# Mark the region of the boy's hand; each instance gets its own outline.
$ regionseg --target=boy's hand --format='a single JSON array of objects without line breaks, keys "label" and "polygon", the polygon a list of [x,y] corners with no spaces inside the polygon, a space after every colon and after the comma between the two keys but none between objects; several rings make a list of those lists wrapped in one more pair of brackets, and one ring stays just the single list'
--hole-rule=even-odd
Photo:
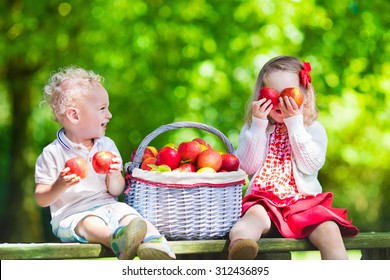
[{"label": "boy's hand", "polygon": [[81,181],[81,178],[75,174],[69,174],[67,173],[71,170],[69,169],[71,168],[67,167],[61,171],[57,180],[57,183],[69,187],[78,183]]},{"label": "boy's hand", "polygon": [[112,153],[115,157],[112,158],[112,162],[110,166],[109,173],[107,174],[113,174],[119,171],[119,173],[122,169],[122,162],[120,157],[117,153],[113,152]]},{"label": "boy's hand", "polygon": [[272,109],[271,100],[268,100],[265,98],[260,99],[260,100],[252,102],[252,113],[254,117],[261,119],[267,119],[268,114],[270,113]]}]

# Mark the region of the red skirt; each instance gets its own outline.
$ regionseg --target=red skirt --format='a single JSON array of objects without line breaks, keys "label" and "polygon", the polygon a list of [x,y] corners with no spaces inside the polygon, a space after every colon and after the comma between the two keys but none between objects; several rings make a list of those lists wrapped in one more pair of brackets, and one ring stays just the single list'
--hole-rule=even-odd
[{"label": "red skirt", "polygon": [[333,193],[326,192],[313,196],[309,196],[303,199],[301,199],[286,206],[278,206],[269,199],[269,193],[250,194],[244,197],[242,205],[242,216],[252,206],[256,204],[262,205],[266,210],[270,218],[282,236],[289,238],[305,238],[318,226],[322,223],[328,221],[335,221],[339,226],[342,236],[349,237],[357,235],[359,231],[352,223],[352,219],[347,220],[347,210],[342,208],[332,208]]}]

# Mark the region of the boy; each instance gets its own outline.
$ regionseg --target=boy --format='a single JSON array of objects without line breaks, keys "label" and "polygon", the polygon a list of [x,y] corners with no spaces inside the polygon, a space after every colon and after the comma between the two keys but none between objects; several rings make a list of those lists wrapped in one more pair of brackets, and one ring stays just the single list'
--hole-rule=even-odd
[{"label": "boy", "polygon": [[[137,255],[142,259],[175,259],[175,255],[170,249],[166,240],[150,222],[144,220],[135,209],[124,203],[117,201],[117,196],[124,192],[125,182],[122,172],[122,161],[118,150],[114,142],[109,138],[105,136],[106,127],[112,116],[109,110],[109,98],[107,92],[101,83],[102,77],[92,72],[80,68],[68,67],[52,75],[44,90],[45,101],[51,106],[55,118],[63,127],[57,132],[57,139],[44,148],[36,163],[35,180],[36,184],[35,197],[38,204],[43,207],[50,206],[52,219],[51,223],[53,232],[62,242],[91,242],[100,243],[112,249],[119,259],[132,259]],[[98,151],[111,151],[115,155],[108,174],[97,174],[92,167],[91,157]],[[86,178],[82,179],[75,174],[70,173],[70,169],[65,167],[65,161],[75,157],[81,157],[86,160],[88,167],[88,174]]]}]

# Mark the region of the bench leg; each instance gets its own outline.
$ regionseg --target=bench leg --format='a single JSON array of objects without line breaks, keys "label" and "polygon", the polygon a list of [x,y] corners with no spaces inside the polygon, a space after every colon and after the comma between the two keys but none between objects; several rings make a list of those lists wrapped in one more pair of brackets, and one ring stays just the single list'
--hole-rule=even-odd
[{"label": "bench leg", "polygon": [[378,249],[362,249],[362,260],[390,260],[390,249],[388,248],[382,248]]}]

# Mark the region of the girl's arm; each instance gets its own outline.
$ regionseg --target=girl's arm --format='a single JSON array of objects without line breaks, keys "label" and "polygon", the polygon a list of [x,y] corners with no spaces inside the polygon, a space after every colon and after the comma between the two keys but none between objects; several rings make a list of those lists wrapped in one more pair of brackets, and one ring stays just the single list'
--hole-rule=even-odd
[{"label": "girl's arm", "polygon": [[240,133],[236,154],[240,161],[240,168],[244,170],[248,175],[254,174],[261,166],[265,158],[266,154],[267,144],[267,140],[266,129],[268,125],[268,120],[260,119],[252,116],[252,122],[250,127],[248,127],[248,124],[245,124]]},{"label": "girl's arm", "polygon": [[318,122],[313,122],[309,127],[304,127],[302,115],[298,115],[284,120],[288,130],[290,141],[295,162],[299,171],[307,175],[314,175],[321,169],[325,162],[327,145],[328,142],[326,132],[323,126]]},{"label": "girl's arm", "polygon": [[251,103],[252,111],[252,121],[250,125],[247,122],[242,129],[240,135],[236,154],[240,161],[241,168],[249,175],[253,175],[261,166],[265,158],[267,146],[267,139],[266,130],[268,126],[268,121],[267,117],[272,108],[271,101],[264,98]]}]

